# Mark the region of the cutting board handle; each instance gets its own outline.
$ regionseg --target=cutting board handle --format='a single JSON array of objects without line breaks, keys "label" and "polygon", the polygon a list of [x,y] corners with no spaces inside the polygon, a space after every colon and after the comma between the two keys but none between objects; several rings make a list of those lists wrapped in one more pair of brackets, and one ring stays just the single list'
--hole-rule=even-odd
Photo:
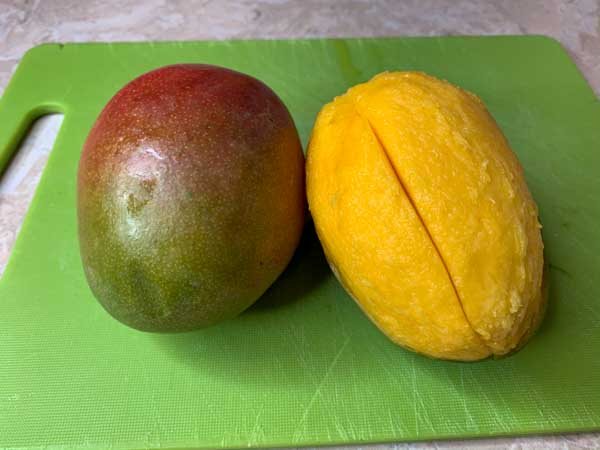
[{"label": "cutting board handle", "polygon": [[14,105],[10,105],[10,99],[2,98],[0,102],[0,124],[2,124],[2,129],[0,135],[0,177],[4,173],[13,155],[17,150],[20,144],[35,121],[44,115],[57,113],[64,114],[64,109],[61,105],[52,103],[44,103],[28,109],[24,111],[22,106],[18,104]]}]

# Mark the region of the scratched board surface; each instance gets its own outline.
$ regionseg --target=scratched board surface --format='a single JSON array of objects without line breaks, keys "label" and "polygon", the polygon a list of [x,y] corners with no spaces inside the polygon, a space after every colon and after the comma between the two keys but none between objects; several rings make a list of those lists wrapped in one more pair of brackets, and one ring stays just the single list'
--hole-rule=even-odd
[{"label": "scratched board surface", "polygon": [[[600,427],[600,201],[600,103],[558,43],[541,37],[436,38],[45,45],[27,52],[0,103],[0,166],[5,166],[21,135],[35,117],[50,111],[64,112],[65,118],[46,169],[0,285],[0,448],[189,448],[290,446],[594,430]],[[392,345],[365,317],[332,276],[310,224],[291,266],[255,306],[234,320],[203,331],[177,335],[153,335],[134,331],[112,320],[94,300],[84,280],[76,239],[75,176],[81,145],[103,105],[125,83],[147,70],[179,61],[214,63],[252,74],[270,85],[290,108],[305,145],[318,109],[337,94],[383,70],[423,70],[481,95],[500,124],[525,167],[526,176],[539,205],[549,267],[550,297],[546,320],[536,336],[522,351],[505,359],[466,364],[430,360]]]}]

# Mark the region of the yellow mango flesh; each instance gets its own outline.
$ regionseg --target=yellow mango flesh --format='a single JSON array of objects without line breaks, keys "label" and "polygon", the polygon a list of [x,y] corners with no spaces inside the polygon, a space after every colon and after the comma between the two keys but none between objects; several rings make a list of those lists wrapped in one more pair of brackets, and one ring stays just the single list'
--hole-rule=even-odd
[{"label": "yellow mango flesh", "polygon": [[307,161],[307,187],[310,209],[329,262],[344,286],[374,323],[394,342],[424,354],[444,359],[473,360],[507,353],[521,345],[539,321],[543,310],[542,282],[543,248],[536,206],[529,192],[519,163],[493,119],[477,97],[452,85],[421,73],[399,72],[380,74],[369,82],[355,87],[323,108],[317,119],[309,145]]}]

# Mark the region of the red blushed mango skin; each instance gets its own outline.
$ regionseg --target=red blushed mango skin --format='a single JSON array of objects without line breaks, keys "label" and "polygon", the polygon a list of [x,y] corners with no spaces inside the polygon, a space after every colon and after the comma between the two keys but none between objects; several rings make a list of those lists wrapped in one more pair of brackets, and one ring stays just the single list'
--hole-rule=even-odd
[{"label": "red blushed mango skin", "polygon": [[300,141],[292,118],[279,98],[266,86],[254,78],[227,69],[204,65],[176,65],[161,68],[143,75],[129,83],[110,100],[96,121],[85,143],[79,164],[77,201],[79,242],[84,271],[93,293],[106,310],[121,322],[139,330],[161,332],[185,331],[204,327],[237,315],[260,297],[286,267],[299,241],[305,215],[304,162]]}]

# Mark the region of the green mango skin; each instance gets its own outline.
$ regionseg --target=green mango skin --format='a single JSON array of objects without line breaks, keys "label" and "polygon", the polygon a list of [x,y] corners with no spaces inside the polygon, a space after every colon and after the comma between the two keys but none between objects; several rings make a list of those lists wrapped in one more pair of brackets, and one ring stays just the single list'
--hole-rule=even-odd
[{"label": "green mango skin", "polygon": [[168,66],[147,73],[129,83],[112,98],[98,117],[84,145],[78,169],[77,205],[80,252],[87,281],[96,298],[111,315],[125,324],[142,331],[177,332],[202,328],[237,315],[258,299],[287,266],[299,241],[305,218],[304,159],[298,134],[288,110],[272,90],[252,77],[220,67],[193,64]]}]

